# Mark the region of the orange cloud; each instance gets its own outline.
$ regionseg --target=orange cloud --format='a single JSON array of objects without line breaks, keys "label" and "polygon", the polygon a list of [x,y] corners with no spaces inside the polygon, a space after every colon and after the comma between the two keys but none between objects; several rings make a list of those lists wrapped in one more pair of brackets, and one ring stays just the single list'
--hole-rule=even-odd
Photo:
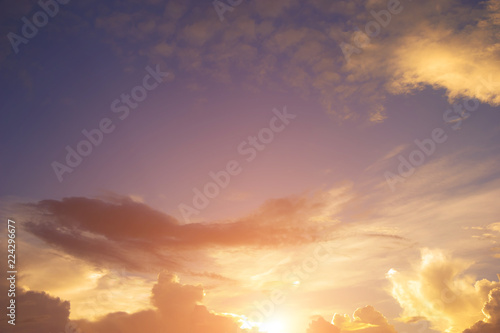
[{"label": "orange cloud", "polygon": [[141,332],[160,333],[166,331],[176,333],[207,333],[236,332],[239,326],[233,317],[219,315],[209,312],[205,306],[199,304],[202,300],[204,295],[202,286],[185,285],[181,284],[176,275],[166,272],[161,272],[158,277],[158,282],[154,286],[152,290],[151,302],[155,309],[142,311],[130,314],[122,312],[111,313],[95,321],[81,320],[75,322],[81,331],[87,333],[98,333],[102,332],[113,333],[134,333]]},{"label": "orange cloud", "polygon": [[[328,201],[344,193],[332,191],[311,197],[293,197],[270,200],[254,213],[234,221],[222,222],[181,224],[173,217],[155,210],[143,203],[124,198],[109,200],[93,199],[78,197],[59,200],[45,200],[29,205],[33,213],[29,221],[24,224],[27,231],[51,245],[69,254],[101,266],[118,265],[131,270],[144,271],[162,267],[178,270],[183,270],[183,262],[190,259],[182,259],[177,255],[169,255],[175,251],[185,251],[187,255],[191,251],[207,249],[216,246],[234,247],[243,246],[274,247],[286,244],[304,244],[327,239],[338,223],[330,216],[335,213],[333,205],[339,202]],[[200,254],[196,260],[203,260],[204,255]]]},{"label": "orange cloud", "polygon": [[366,306],[358,309],[354,312],[352,320],[349,315],[336,313],[333,317],[332,323],[329,323],[321,317],[311,322],[307,331],[307,333],[345,333],[349,332],[364,333],[397,333],[395,329],[381,313],[375,310],[373,306]]},{"label": "orange cloud", "polygon": [[334,325],[340,328],[340,332],[343,333],[348,331],[352,331],[362,333],[397,333],[393,326],[389,324],[386,318],[372,306],[366,306],[362,308],[359,308],[354,312],[352,321],[348,315],[335,314],[332,321]]},{"label": "orange cloud", "polygon": [[340,333],[340,329],[337,327],[326,321],[323,317],[320,317],[310,323],[306,333]]}]

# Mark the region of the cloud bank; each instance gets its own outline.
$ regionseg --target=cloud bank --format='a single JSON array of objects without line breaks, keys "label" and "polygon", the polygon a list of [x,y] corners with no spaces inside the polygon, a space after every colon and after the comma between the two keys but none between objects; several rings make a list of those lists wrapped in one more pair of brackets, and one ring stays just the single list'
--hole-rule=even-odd
[{"label": "cloud bank", "polygon": [[490,281],[485,279],[477,281],[473,276],[464,273],[471,263],[458,259],[453,259],[438,250],[423,249],[421,264],[412,272],[398,272],[391,269],[387,275],[392,284],[391,293],[403,309],[402,320],[406,322],[414,322],[420,320],[428,320],[431,324],[431,328],[444,332],[462,332],[479,321],[476,325],[495,325],[497,316],[490,313],[496,309],[494,305],[498,294],[497,290],[500,286],[500,282]]}]

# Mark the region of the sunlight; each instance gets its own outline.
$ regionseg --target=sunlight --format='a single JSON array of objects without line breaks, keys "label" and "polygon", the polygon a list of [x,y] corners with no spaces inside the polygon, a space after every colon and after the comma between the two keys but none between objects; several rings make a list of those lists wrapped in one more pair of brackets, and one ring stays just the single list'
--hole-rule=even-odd
[{"label": "sunlight", "polygon": [[285,328],[285,325],[283,321],[279,320],[274,320],[263,324],[260,329],[262,332],[271,333],[283,333]]},{"label": "sunlight", "polygon": [[270,320],[265,322],[253,322],[248,320],[244,317],[240,317],[240,323],[242,324],[239,328],[251,330],[252,332],[269,333],[284,333],[286,330],[288,325],[286,323],[288,322],[282,317],[278,317],[270,318]]},{"label": "sunlight", "polygon": [[282,318],[275,318],[263,323],[258,322],[242,321],[243,325],[240,327],[243,329],[257,329],[258,332],[265,333],[281,333],[285,332],[287,326],[285,323],[287,322]]}]

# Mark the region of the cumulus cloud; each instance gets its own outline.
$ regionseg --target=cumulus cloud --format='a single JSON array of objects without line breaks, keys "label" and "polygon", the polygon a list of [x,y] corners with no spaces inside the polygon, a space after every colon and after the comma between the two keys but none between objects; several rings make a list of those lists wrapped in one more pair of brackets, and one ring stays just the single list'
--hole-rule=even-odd
[{"label": "cumulus cloud", "polygon": [[26,333],[45,332],[63,332],[68,322],[70,306],[69,302],[60,300],[59,298],[53,297],[43,292],[27,291],[28,292],[23,292],[17,297],[18,305],[18,310],[23,314],[17,317],[21,320],[16,324],[16,328],[21,331]]},{"label": "cumulus cloud", "polygon": [[357,309],[354,313],[352,318],[348,315],[335,314],[332,321],[335,326],[340,328],[340,333],[351,331],[362,333],[396,333],[395,329],[381,313],[372,306],[365,306],[365,307]]},{"label": "cumulus cloud", "polygon": [[68,301],[64,301],[59,298],[50,295],[44,292],[31,291],[27,291],[17,286],[14,298],[7,298],[7,291],[9,288],[5,277],[0,284],[2,292],[1,303],[3,310],[10,306],[10,299],[15,299],[15,325],[8,324],[7,321],[14,319],[7,316],[5,311],[0,320],[0,326],[4,327],[6,332],[12,332],[35,333],[41,332],[45,333],[54,332],[64,332],[69,322],[70,305]]},{"label": "cumulus cloud", "polygon": [[326,321],[323,317],[319,317],[310,323],[306,333],[340,333],[340,329],[337,327]]},{"label": "cumulus cloud", "polygon": [[497,288],[490,291],[487,302],[484,306],[482,311],[486,319],[480,321],[475,324],[470,328],[465,330],[463,333],[493,333],[500,332],[500,288]]},{"label": "cumulus cloud", "polygon": [[354,312],[352,317],[346,314],[341,314],[337,313],[334,315],[331,323],[329,323],[321,317],[318,318],[310,323],[307,333],[345,333],[349,332],[370,333],[397,333],[395,329],[381,313],[372,306],[369,305],[358,309]]},{"label": "cumulus cloud", "polygon": [[399,303],[403,309],[402,320],[408,322],[414,322],[420,320],[428,320],[431,324],[433,329],[445,332],[461,332],[475,323],[483,319],[487,312],[482,313],[483,304],[488,301],[489,293],[500,287],[500,282],[493,282],[485,279],[478,281],[472,276],[464,273],[471,263],[458,259],[453,259],[447,256],[442,251],[423,249],[421,263],[413,272],[401,273],[391,269],[388,274],[388,278],[392,283],[392,295]]},{"label": "cumulus cloud", "polygon": [[124,312],[117,312],[109,314],[95,321],[81,320],[75,322],[81,331],[87,333],[97,333],[101,332],[116,333],[136,333],[141,332],[160,333],[164,332],[179,333],[185,333],[189,332],[196,333],[236,332],[239,326],[233,317],[218,315],[209,311],[206,307],[200,304],[204,296],[203,287],[181,284],[177,276],[167,272],[161,272],[158,277],[158,281],[152,289],[151,303],[156,308],[128,314]]}]

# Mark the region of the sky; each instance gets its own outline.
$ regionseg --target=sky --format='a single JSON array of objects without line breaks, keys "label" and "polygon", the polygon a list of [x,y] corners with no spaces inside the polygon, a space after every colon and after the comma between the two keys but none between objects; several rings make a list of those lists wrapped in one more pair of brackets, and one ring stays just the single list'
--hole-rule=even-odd
[{"label": "sky", "polygon": [[38,333],[482,333],[500,333],[500,139],[500,1],[402,0],[272,0],[125,0],[121,1],[7,0],[0,3],[0,115],[0,202],[2,270],[11,278],[8,259],[15,254],[15,279],[1,281],[1,332]]}]

